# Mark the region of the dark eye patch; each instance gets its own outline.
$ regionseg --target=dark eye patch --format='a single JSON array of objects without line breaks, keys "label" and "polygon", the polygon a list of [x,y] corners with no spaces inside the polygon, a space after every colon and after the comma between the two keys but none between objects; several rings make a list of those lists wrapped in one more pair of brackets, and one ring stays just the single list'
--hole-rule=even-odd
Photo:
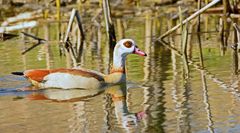
[{"label": "dark eye patch", "polygon": [[125,43],[124,41],[124,46],[128,48],[132,47],[132,45],[133,45],[131,41],[126,41]]}]

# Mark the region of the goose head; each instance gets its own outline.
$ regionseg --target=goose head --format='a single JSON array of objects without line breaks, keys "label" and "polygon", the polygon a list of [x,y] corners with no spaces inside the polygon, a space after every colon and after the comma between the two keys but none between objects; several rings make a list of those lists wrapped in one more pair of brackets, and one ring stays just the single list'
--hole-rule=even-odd
[{"label": "goose head", "polygon": [[118,41],[114,49],[113,66],[115,68],[124,68],[125,66],[125,62],[127,55],[132,54],[136,54],[142,56],[147,56],[147,54],[139,49],[136,44],[134,40],[130,39],[120,39],[122,40]]}]

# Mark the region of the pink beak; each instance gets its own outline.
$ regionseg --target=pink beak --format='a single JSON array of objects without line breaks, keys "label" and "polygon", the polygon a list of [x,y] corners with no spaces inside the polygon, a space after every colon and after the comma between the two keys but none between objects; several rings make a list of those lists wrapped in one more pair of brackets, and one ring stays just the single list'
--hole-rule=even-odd
[{"label": "pink beak", "polygon": [[136,47],[135,46],[133,53],[136,54],[140,55],[141,56],[147,56],[147,54]]}]

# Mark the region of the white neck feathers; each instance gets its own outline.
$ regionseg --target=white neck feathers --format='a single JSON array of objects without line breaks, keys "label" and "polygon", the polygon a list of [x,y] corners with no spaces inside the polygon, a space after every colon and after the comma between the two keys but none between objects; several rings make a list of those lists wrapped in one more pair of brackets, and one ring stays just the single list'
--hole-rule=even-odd
[{"label": "white neck feathers", "polygon": [[126,55],[121,54],[116,50],[114,51],[113,64],[113,68],[117,69],[118,68],[125,68]]}]

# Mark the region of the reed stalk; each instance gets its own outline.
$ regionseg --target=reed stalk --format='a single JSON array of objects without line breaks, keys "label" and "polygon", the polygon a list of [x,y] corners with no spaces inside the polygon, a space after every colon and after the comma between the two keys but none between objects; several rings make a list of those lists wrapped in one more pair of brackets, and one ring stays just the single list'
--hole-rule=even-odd
[{"label": "reed stalk", "polygon": [[[200,14],[207,10],[208,9],[216,4],[222,0],[214,0],[208,4],[193,14],[184,20],[183,19],[182,24],[185,24],[195,18]],[[181,23],[180,23],[174,27],[166,32],[158,38],[157,39],[157,40],[161,40],[173,32],[181,26]]]}]

